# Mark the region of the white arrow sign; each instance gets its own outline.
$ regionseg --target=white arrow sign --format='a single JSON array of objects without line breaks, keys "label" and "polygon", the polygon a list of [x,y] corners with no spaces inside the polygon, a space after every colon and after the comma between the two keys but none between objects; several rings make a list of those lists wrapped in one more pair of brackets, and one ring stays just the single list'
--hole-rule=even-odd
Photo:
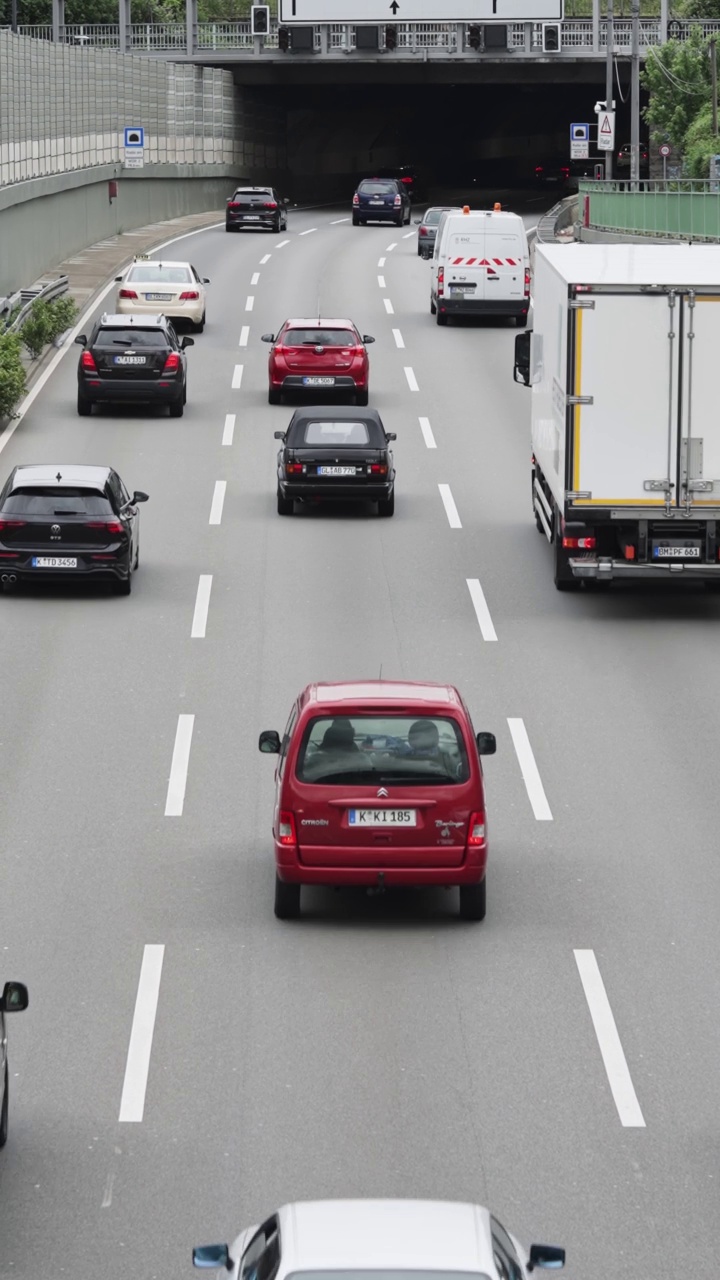
[{"label": "white arrow sign", "polygon": [[279,0],[279,21],[280,25],[333,23],[355,25],[379,25],[400,23],[431,22],[472,23],[476,22],[557,21],[563,18],[563,0],[444,0],[442,6],[435,0]]},{"label": "white arrow sign", "polygon": [[601,112],[598,116],[598,149],[608,151],[614,150],[615,142],[615,112]]}]

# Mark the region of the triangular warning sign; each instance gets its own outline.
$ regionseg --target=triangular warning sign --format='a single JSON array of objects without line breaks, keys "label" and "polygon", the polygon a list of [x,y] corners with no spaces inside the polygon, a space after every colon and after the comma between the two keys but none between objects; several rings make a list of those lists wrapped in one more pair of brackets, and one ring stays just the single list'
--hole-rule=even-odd
[{"label": "triangular warning sign", "polygon": [[600,133],[604,135],[611,135],[613,131],[610,123],[608,115],[605,115],[602,120],[600,129]]}]

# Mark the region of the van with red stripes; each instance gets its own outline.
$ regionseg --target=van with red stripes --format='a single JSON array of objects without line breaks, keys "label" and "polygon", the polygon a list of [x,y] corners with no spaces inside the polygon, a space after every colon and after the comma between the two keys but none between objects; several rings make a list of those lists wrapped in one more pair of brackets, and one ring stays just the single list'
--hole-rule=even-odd
[{"label": "van with red stripes", "polygon": [[502,210],[497,206],[491,211],[471,211],[467,206],[461,211],[448,211],[442,214],[436,238],[431,268],[430,310],[438,325],[446,325],[451,316],[464,315],[513,317],[517,327],[524,328],[527,324],[530,301],[530,269],[527,236],[520,215]]}]

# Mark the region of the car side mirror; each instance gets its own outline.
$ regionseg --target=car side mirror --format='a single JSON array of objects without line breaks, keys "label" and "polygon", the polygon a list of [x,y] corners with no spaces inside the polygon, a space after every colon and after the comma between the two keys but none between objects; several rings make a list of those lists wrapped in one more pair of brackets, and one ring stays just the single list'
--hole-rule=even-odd
[{"label": "car side mirror", "polygon": [[116,283],[121,283],[123,278],[121,275],[114,278]]},{"label": "car side mirror", "polygon": [[191,337],[187,336],[182,338],[180,345],[182,350],[184,350],[188,347],[195,345],[195,340]]},{"label": "car side mirror", "polygon": [[134,504],[147,502],[149,499],[149,495],[142,491],[134,491],[131,501]]},{"label": "car side mirror", "polygon": [[276,731],[262,731],[259,737],[259,749],[261,753],[268,754],[279,754],[281,749],[281,741],[279,735]]},{"label": "car side mirror", "polygon": [[515,352],[514,375],[515,381],[530,386],[530,351],[531,333],[527,332],[516,335],[515,342]]},{"label": "car side mirror", "polygon": [[29,999],[27,987],[23,983],[11,981],[6,981],[0,1001],[0,1010],[6,1013],[19,1012],[23,1011],[28,1008]]},{"label": "car side mirror", "polygon": [[566,1255],[565,1250],[559,1247],[539,1244],[532,1244],[529,1253],[528,1270],[532,1271],[536,1267],[544,1269],[560,1269],[564,1267]]},{"label": "car side mirror", "polygon": [[193,1266],[200,1269],[206,1269],[223,1267],[227,1270],[231,1269],[232,1265],[227,1244],[217,1244],[219,1245],[198,1246],[193,1249]]},{"label": "car side mirror", "polygon": [[422,219],[415,219],[414,222],[415,225],[421,225],[422,221]]},{"label": "car side mirror", "polygon": [[494,734],[489,732],[479,732],[476,736],[476,742],[479,755],[491,755],[496,753],[496,739]]},{"label": "car side mirror", "polygon": [[261,337],[261,341],[269,343],[273,343],[275,340],[275,334],[262,334]]},{"label": "car side mirror", "polygon": [[202,281],[203,284],[210,284],[211,282],[209,278],[203,278]]},{"label": "car side mirror", "polygon": [[286,206],[290,204],[290,199],[286,197],[282,198],[282,203]]},{"label": "car side mirror", "polygon": [[82,334],[77,336],[74,340],[76,344],[83,346],[87,346],[87,339],[86,335]]},{"label": "car side mirror", "polygon": [[396,441],[397,437],[396,433],[392,432],[390,433],[386,433],[385,437],[387,442],[391,442]]},{"label": "car side mirror", "polygon": [[375,338],[370,335],[363,335],[363,343],[367,345],[375,342]]},{"label": "car side mirror", "polygon": [[286,441],[286,433],[282,431],[276,431],[272,434],[274,434],[274,439],[284,442]]}]

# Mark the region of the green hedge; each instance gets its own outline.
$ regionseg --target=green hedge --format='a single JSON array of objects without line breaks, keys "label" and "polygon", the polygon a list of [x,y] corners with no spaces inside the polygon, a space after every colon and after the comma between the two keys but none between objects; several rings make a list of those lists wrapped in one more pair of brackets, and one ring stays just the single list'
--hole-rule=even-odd
[{"label": "green hedge", "polygon": [[31,357],[37,359],[45,347],[61,334],[68,330],[77,318],[78,310],[75,301],[67,296],[48,301],[39,299],[34,302],[27,318],[20,329],[20,336]]},{"label": "green hedge", "polygon": [[25,393],[26,389],[25,370],[22,362],[21,341],[17,334],[0,334],[0,420],[12,416],[17,405]]}]

